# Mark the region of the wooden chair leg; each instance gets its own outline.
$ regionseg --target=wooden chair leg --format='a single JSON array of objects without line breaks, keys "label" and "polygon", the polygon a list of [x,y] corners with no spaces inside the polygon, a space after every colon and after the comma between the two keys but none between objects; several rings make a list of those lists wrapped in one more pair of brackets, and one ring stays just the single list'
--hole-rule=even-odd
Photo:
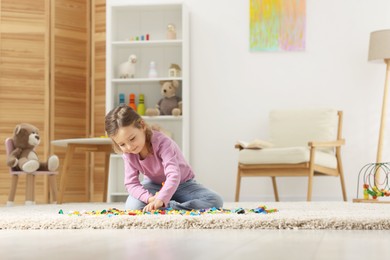
[{"label": "wooden chair leg", "polygon": [[63,200],[63,197],[66,190],[67,175],[70,167],[75,149],[75,146],[71,144],[70,143],[67,147],[67,151],[66,152],[63,166],[60,179],[60,187],[58,196],[58,200],[57,202],[58,204],[62,204]]},{"label": "wooden chair leg", "polygon": [[26,205],[30,205],[33,204],[34,200],[34,194],[33,196],[34,190],[34,175],[32,174],[26,174],[26,199],[25,203]]},{"label": "wooden chair leg", "polygon": [[313,178],[314,172],[312,171],[310,171],[308,179],[308,186],[307,201],[311,201],[312,197],[312,192]]},{"label": "wooden chair leg", "polygon": [[31,196],[33,203],[34,205],[35,203],[35,188],[36,184],[35,186],[36,181],[36,177],[33,173],[32,175],[32,186],[31,188],[32,192]]},{"label": "wooden chair leg", "polygon": [[279,202],[278,190],[277,189],[276,177],[273,176],[272,178],[271,176],[272,180],[273,187],[275,199],[276,202]]},{"label": "wooden chair leg", "polygon": [[103,202],[107,202],[108,186],[109,176],[110,158],[111,154],[109,151],[105,153],[105,161],[104,178],[104,183],[103,198]]},{"label": "wooden chair leg", "polygon": [[308,186],[307,201],[311,201],[312,197],[312,189],[314,173],[314,169],[315,155],[315,149],[313,146],[310,150],[310,156],[309,167],[308,182]]},{"label": "wooden chair leg", "polygon": [[12,175],[11,186],[11,187],[8,198],[7,205],[9,206],[13,204],[15,197],[17,187],[19,176],[17,175]]},{"label": "wooden chair leg", "polygon": [[236,186],[235,201],[236,202],[240,201],[239,200],[240,189],[241,181],[241,173],[239,165],[238,168],[237,175]]},{"label": "wooden chair leg", "polygon": [[347,197],[346,192],[344,179],[343,174],[344,173],[340,172],[340,177],[342,192],[344,202],[345,201],[347,201]]},{"label": "wooden chair leg", "polygon": [[52,203],[56,203],[57,201],[57,186],[56,175],[50,175],[49,177],[48,175],[49,181],[49,182],[51,198]]},{"label": "wooden chair leg", "polygon": [[84,174],[85,179],[84,183],[85,183],[84,189],[85,193],[84,192],[85,197],[85,201],[90,202],[93,197],[93,192],[94,184],[93,186],[94,178],[94,169],[92,169],[91,164],[92,157],[91,153],[85,153],[86,157],[86,159],[89,163],[89,165],[86,170],[85,175]]},{"label": "wooden chair leg", "polygon": [[342,162],[340,158],[340,157],[339,153],[337,156],[338,166],[338,170],[339,172],[341,185],[343,198],[344,201],[347,201],[346,189],[345,188],[344,176]]}]

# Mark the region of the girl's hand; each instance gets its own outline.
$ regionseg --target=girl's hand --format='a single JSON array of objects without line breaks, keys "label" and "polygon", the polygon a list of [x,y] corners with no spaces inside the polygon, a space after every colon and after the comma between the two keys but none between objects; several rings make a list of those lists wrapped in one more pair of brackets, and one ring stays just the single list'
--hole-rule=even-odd
[{"label": "girl's hand", "polygon": [[[155,199],[143,208],[143,212],[149,212],[153,210],[156,210],[164,206],[164,202],[163,201],[158,199]],[[149,197],[149,201],[151,198],[154,198],[154,196],[150,198]]]},{"label": "girl's hand", "polygon": [[158,194],[153,195],[155,196],[149,197],[148,202],[148,204],[153,202],[156,198],[156,195]]}]

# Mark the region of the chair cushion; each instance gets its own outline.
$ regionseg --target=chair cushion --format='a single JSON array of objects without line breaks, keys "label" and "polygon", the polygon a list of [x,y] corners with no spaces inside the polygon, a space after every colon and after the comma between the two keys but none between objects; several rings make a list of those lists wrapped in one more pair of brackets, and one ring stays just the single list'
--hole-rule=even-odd
[{"label": "chair cushion", "polygon": [[[338,117],[338,111],[334,109],[303,109],[299,110],[274,110],[270,112],[269,118],[270,142],[276,147],[284,147],[307,146],[309,141],[334,141],[337,139]],[[319,150],[334,154],[334,148],[318,148]]]},{"label": "chair cushion", "polygon": [[[239,163],[246,164],[282,164],[280,163],[294,164],[308,162],[310,157],[310,149],[307,147],[299,147],[277,148],[268,148],[256,150],[254,149],[244,149],[239,152]],[[322,166],[331,168],[336,169],[337,165],[337,160],[335,156],[331,154],[325,152],[319,151],[315,151],[315,164]]]}]

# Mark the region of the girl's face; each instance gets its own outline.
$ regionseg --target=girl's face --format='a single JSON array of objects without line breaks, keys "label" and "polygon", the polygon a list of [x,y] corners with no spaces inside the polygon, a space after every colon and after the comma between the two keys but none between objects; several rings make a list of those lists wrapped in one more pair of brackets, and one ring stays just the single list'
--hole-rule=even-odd
[{"label": "girl's face", "polygon": [[137,128],[132,125],[125,127],[120,128],[115,136],[112,136],[113,141],[118,145],[123,153],[139,154],[143,155],[147,154],[147,148],[145,143],[146,137],[145,132],[146,128],[143,122],[141,122],[141,129]]}]

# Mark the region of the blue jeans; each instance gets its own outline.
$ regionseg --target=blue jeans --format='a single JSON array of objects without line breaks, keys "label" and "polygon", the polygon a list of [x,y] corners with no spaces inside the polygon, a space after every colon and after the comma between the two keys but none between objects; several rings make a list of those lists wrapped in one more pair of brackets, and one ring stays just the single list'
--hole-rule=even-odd
[{"label": "blue jeans", "polygon": [[[218,208],[222,208],[223,204],[223,198],[215,192],[206,188],[202,185],[198,183],[193,179],[192,179],[180,184],[171,199],[171,200],[167,206],[167,208],[172,208],[178,210],[206,209],[214,207]],[[125,208],[129,210],[143,209],[146,205],[145,203],[129,195],[126,202]],[[162,185],[154,183],[148,180],[144,180],[142,184],[151,194],[155,194],[157,192],[161,189]]]}]

